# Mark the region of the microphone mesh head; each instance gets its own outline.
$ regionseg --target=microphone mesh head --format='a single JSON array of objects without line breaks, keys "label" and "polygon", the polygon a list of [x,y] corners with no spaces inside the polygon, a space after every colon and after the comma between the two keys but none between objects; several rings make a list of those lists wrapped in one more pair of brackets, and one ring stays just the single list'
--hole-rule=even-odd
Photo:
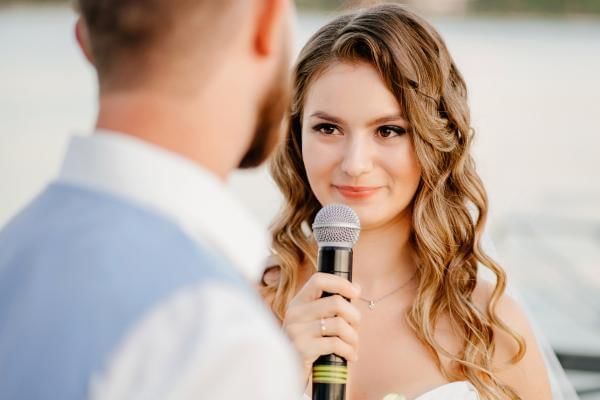
[{"label": "microphone mesh head", "polygon": [[342,204],[330,204],[325,206],[317,213],[313,226],[313,230],[314,236],[320,247],[325,246],[335,246],[351,248],[358,241],[360,230],[360,222],[358,216],[352,208]]}]

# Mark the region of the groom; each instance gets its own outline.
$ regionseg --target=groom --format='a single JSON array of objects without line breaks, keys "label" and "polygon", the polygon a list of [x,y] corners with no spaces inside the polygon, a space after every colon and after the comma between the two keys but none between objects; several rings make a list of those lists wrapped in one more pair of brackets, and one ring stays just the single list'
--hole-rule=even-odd
[{"label": "groom", "polygon": [[262,262],[267,248],[266,235],[224,186],[231,170],[261,165],[276,142],[287,99],[292,4],[291,0],[78,0],[80,15],[75,34],[84,54],[96,69],[99,83],[99,113],[93,134],[72,138],[58,177],[0,232],[0,399],[230,399],[283,400],[299,392],[294,354],[252,288],[262,272]]}]

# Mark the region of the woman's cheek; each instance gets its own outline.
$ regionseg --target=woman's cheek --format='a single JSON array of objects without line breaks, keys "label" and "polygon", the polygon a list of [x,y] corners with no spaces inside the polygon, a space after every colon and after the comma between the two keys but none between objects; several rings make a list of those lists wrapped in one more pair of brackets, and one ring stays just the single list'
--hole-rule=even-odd
[{"label": "woman's cheek", "polygon": [[[332,172],[334,169],[332,166],[332,161],[326,149],[317,149],[313,147],[310,151],[305,154],[304,163],[311,189],[319,201],[324,204],[330,202],[331,193],[330,192],[330,186],[332,182]],[[320,155],[318,156],[310,156],[313,155]]]}]

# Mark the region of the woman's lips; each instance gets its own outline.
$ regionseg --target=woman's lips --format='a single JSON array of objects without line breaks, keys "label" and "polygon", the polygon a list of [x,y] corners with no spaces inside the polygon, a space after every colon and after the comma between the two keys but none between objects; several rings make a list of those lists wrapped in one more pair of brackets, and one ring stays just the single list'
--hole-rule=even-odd
[{"label": "woman's lips", "polygon": [[351,199],[362,199],[367,198],[373,195],[376,191],[380,189],[380,187],[355,186],[351,186],[333,185],[344,197]]}]

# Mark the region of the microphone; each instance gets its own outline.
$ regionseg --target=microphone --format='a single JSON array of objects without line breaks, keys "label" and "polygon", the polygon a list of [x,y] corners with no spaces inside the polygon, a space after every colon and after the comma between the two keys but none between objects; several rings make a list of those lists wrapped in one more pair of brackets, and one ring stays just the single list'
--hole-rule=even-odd
[{"label": "microphone", "polygon": [[[328,273],[336,275],[352,281],[352,246],[357,242],[360,231],[360,221],[353,209],[345,205],[339,204],[331,204],[323,207],[317,214],[312,229],[319,248],[317,262],[319,272]],[[312,373],[312,400],[344,400],[347,380],[347,361],[343,358],[334,354],[320,356],[313,364]],[[322,297],[332,296],[332,293],[324,293]]]}]

